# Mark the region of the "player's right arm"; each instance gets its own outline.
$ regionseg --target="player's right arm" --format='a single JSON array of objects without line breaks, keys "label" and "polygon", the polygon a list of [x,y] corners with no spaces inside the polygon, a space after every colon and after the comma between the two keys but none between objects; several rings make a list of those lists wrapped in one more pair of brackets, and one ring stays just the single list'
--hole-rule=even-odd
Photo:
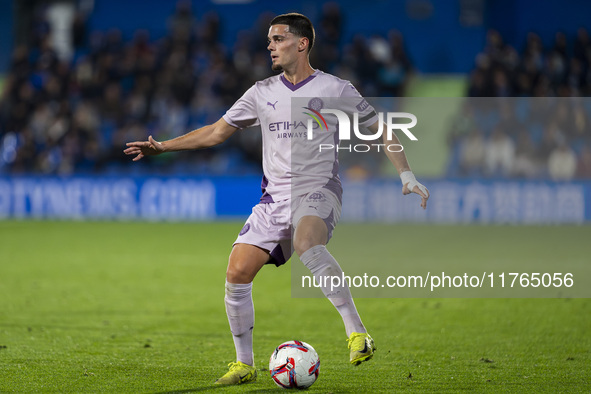
[{"label": "player's right arm", "polygon": [[170,152],[201,149],[211,147],[220,144],[230,137],[230,136],[239,129],[229,124],[222,118],[213,124],[205,126],[173,139],[161,142],[156,141],[150,135],[147,141],[140,141],[130,142],[126,144],[127,148],[123,151],[127,155],[135,155],[133,161],[141,160],[144,156],[157,155],[166,152]]}]

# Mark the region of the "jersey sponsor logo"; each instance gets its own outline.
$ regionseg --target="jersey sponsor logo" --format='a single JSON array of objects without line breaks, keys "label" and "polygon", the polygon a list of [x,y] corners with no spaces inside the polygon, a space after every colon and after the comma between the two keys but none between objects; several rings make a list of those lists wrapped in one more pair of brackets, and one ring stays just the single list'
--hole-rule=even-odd
[{"label": "jersey sponsor logo", "polygon": [[311,126],[307,125],[302,121],[295,121],[295,120],[291,122],[289,121],[273,122],[268,124],[268,130],[271,132],[277,132],[276,137],[278,139],[308,139],[307,135],[307,131],[310,126],[313,129],[317,129],[321,127],[320,123],[315,123]]},{"label": "jersey sponsor logo", "polygon": [[307,135],[307,133],[305,132],[285,132],[281,133],[278,133],[276,138],[279,139],[284,139],[301,138],[305,139]]},{"label": "jersey sponsor logo", "polygon": [[[306,133],[308,126],[302,121],[292,121],[294,122],[286,121],[281,121],[279,122],[273,122],[268,124],[268,130],[272,132],[281,131],[300,131]],[[313,124],[311,128],[315,129],[319,128],[319,124]]]}]

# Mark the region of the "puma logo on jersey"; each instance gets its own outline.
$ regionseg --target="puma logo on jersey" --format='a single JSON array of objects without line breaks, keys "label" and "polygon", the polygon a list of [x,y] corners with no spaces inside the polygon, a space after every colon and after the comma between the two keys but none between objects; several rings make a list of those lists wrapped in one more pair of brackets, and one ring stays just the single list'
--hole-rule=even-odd
[{"label": "puma logo on jersey", "polygon": [[267,102],[268,107],[269,106],[272,106],[274,110],[276,110],[275,106],[278,101],[274,101],[276,102],[274,103]]}]

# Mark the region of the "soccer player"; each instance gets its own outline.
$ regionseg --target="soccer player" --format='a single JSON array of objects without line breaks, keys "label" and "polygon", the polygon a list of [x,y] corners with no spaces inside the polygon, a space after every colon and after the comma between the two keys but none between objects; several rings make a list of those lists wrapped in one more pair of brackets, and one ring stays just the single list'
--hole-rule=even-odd
[{"label": "soccer player", "polygon": [[[341,276],[343,271],[326,247],[340,216],[342,188],[338,173],[337,153],[333,150],[299,149],[300,143],[308,143],[306,129],[294,120],[291,111],[291,99],[297,97],[312,98],[308,106],[310,110],[323,108],[323,97],[346,98],[356,100],[360,124],[376,132],[380,126],[377,115],[349,82],[312,68],[309,62],[309,53],[314,43],[314,29],[309,19],[301,14],[291,13],[278,16],[270,23],[268,39],[273,70],[283,72],[255,84],[216,122],[170,140],[158,142],[150,136],[147,141],[129,142],[124,152],[134,156],[133,161],[165,152],[201,149],[222,143],[239,129],[260,124],[263,137],[263,195],[237,237],[230,255],[226,274],[225,301],[227,315],[236,350],[237,358],[227,373],[217,380],[216,384],[238,384],[254,381],[257,375],[254,364],[253,345],[254,308],[252,298],[252,281],[264,264],[272,263],[279,266],[291,258],[292,248],[315,277]],[[361,320],[346,283],[338,288],[321,287],[323,292],[342,316],[348,340],[351,364],[357,365],[372,358],[376,347]],[[386,154],[399,173],[403,184],[402,194],[416,193],[421,196],[421,206],[425,209],[429,195],[428,190],[418,182],[411,171],[403,151],[391,152],[385,149]],[[314,139],[335,143],[336,117],[325,116],[329,133],[315,133]],[[400,144],[394,135],[389,144]]]}]

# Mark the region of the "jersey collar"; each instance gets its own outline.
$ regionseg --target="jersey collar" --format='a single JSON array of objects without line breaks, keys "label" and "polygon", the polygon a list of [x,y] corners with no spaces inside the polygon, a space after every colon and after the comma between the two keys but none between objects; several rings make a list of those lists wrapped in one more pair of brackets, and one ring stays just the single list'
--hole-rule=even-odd
[{"label": "jersey collar", "polygon": [[319,70],[315,70],[314,73],[309,76],[305,79],[296,84],[295,85],[288,81],[286,77],[285,77],[283,73],[280,76],[281,81],[285,84],[284,85],[292,91],[295,91],[305,85],[317,76]]}]

